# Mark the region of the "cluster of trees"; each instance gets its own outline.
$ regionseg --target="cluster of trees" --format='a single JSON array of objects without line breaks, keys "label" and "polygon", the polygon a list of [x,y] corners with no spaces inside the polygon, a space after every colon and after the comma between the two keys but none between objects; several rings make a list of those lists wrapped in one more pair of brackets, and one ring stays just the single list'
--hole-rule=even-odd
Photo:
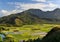
[{"label": "cluster of trees", "polygon": [[3,30],[8,31],[9,31],[9,28],[0,27],[0,32],[1,34]]},{"label": "cluster of trees", "polygon": [[42,42],[60,42],[60,27],[55,27],[49,32],[48,33],[42,40]]},{"label": "cluster of trees", "polygon": [[5,37],[3,42],[14,42],[14,39],[10,37],[6,37],[6,39]]},{"label": "cluster of trees", "polygon": [[26,41],[24,40],[21,42],[41,42],[40,38],[36,39],[33,39],[35,40],[30,39]]}]

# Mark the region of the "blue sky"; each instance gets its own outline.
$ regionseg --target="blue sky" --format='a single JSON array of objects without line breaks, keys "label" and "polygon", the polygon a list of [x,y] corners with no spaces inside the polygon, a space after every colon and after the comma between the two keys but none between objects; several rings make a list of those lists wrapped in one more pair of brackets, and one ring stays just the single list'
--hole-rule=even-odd
[{"label": "blue sky", "polygon": [[40,9],[44,11],[51,11],[55,9],[56,8],[60,8],[60,4],[59,6],[60,2],[60,0],[0,0],[0,16],[4,16],[16,13],[21,12],[25,10],[32,9],[30,8],[35,9]]}]

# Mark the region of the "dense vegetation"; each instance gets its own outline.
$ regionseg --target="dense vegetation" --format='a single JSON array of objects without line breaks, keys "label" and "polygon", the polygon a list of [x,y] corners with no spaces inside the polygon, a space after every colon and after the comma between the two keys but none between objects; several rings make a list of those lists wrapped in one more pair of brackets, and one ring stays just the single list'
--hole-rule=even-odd
[{"label": "dense vegetation", "polygon": [[[55,9],[54,11],[48,11],[48,12],[45,12],[38,9],[30,9],[20,13],[12,14],[13,15],[5,16],[0,18],[0,42],[60,42],[59,38],[60,39],[60,27],[55,27],[55,26],[60,26],[60,14],[59,13],[60,12],[60,9]],[[48,34],[46,35],[46,34]],[[54,27],[54,28],[53,27]],[[51,29],[52,29],[52,30]],[[51,31],[50,30],[51,30]]]},{"label": "dense vegetation", "polygon": [[42,40],[42,42],[60,42],[60,27],[55,27],[49,32],[48,33]]}]

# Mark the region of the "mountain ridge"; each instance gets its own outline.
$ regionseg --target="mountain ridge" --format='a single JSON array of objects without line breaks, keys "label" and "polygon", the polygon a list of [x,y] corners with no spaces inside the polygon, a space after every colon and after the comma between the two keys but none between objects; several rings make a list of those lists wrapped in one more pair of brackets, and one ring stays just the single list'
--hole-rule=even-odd
[{"label": "mountain ridge", "polygon": [[39,9],[31,9],[24,11],[20,13],[13,14],[6,16],[0,18],[0,24],[7,25],[11,26],[9,25],[19,26],[26,25],[35,24],[48,23],[57,23],[58,22],[59,24],[60,20],[60,9],[56,8],[58,9],[52,10],[54,11],[49,11],[45,12]]}]

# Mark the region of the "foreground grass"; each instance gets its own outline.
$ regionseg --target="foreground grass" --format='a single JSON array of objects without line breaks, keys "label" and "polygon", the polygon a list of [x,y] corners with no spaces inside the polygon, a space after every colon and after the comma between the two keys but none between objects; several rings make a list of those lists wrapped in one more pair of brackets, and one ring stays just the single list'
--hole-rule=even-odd
[{"label": "foreground grass", "polygon": [[59,25],[53,24],[35,24],[33,25],[25,25],[21,27],[3,27],[6,29],[10,29],[7,31],[1,31],[4,33],[8,36],[14,38],[15,42],[17,42],[21,40],[36,39],[39,37],[40,38],[44,37],[47,33],[49,31],[54,27]]}]

